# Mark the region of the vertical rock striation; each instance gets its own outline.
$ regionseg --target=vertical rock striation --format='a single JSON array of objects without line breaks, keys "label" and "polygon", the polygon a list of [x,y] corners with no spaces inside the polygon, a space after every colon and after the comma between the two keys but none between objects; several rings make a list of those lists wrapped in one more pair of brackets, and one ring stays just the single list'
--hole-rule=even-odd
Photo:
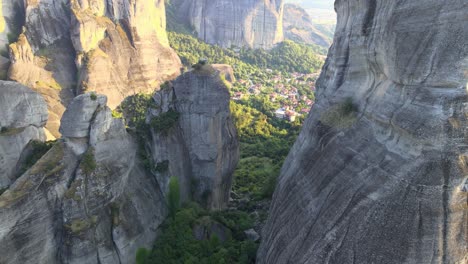
[{"label": "vertical rock striation", "polygon": [[151,150],[154,163],[160,166],[168,161],[167,170],[155,172],[163,188],[167,189],[170,175],[178,177],[181,185],[182,200],[186,201],[192,199],[211,209],[221,209],[226,207],[228,203],[233,173],[239,159],[239,145],[236,132],[229,109],[230,97],[228,90],[220,75],[229,75],[229,67],[225,65],[217,65],[218,70],[207,65],[202,69],[189,72],[184,74],[163,90],[155,94],[154,98],[157,108],[150,113],[150,123],[156,118],[164,117],[169,112],[174,112],[178,114],[177,122],[173,126],[170,131],[163,131],[153,125]]},{"label": "vertical rock striation", "polygon": [[144,1],[134,1],[130,3],[126,1],[107,0],[102,2],[86,1],[72,1],[72,41],[77,54],[76,60],[79,71],[79,77],[78,81],[79,91],[94,91],[108,96],[110,108],[115,108],[128,96],[138,92],[151,92],[166,80],[174,78],[180,73],[181,63],[174,51],[169,46],[166,31],[166,22],[164,1],[160,0]]},{"label": "vertical rock striation", "polygon": [[231,46],[269,49],[283,40],[283,29],[282,25],[283,15],[283,0],[216,0],[212,1],[202,0],[191,1],[181,0],[177,0],[172,3],[177,11],[179,20],[190,26],[195,31],[199,38],[210,44],[215,44],[224,47],[231,47]]},{"label": "vertical rock striation", "polygon": [[334,42],[322,74],[318,82],[318,99],[282,169],[258,255],[258,263],[466,263],[468,259],[468,230],[467,183],[468,167],[467,130],[468,28],[466,22],[468,7],[465,1],[451,0],[442,2],[434,0],[417,1],[347,1],[339,0],[334,4],[339,16]]}]

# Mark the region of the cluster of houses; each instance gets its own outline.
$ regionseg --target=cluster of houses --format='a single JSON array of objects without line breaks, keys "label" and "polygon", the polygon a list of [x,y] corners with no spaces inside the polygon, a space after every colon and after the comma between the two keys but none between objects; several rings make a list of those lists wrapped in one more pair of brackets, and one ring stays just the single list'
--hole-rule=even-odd
[{"label": "cluster of houses", "polygon": [[290,122],[294,122],[295,121],[297,117],[301,116],[301,114],[287,108],[279,108],[274,113],[277,118],[286,120]]},{"label": "cluster of houses", "polygon": [[[278,118],[287,120],[291,122],[295,121],[297,117],[308,114],[309,111],[314,102],[305,95],[300,95],[297,88],[294,86],[301,85],[308,85],[310,89],[315,90],[315,84],[312,80],[316,80],[317,74],[313,74],[291,73],[291,78],[286,78],[281,75],[274,75],[271,80],[274,85],[274,92],[270,93],[269,96],[270,101],[275,102],[281,102],[280,108],[276,110],[274,114]],[[249,80],[243,80],[241,79],[237,82],[245,87],[248,87],[247,92],[242,92],[238,91],[233,93],[232,98],[234,100],[240,100],[247,96],[261,94],[263,86],[262,84],[256,84]]]}]

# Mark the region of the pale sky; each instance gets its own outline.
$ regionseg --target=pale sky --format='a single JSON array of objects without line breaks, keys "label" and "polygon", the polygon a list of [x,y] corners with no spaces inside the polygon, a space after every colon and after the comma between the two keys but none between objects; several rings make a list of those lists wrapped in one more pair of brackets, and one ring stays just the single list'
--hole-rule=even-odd
[{"label": "pale sky", "polygon": [[296,3],[307,9],[312,8],[325,9],[330,10],[334,10],[334,0],[287,0],[284,2],[289,3]]}]

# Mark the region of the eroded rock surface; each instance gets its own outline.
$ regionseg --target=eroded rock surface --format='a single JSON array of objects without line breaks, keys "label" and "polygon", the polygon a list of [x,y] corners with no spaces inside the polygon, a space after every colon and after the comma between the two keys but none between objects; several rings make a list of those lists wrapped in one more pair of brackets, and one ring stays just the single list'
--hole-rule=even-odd
[{"label": "eroded rock surface", "polygon": [[[112,0],[85,1],[53,0],[29,1],[3,0],[3,17],[0,16],[0,30],[4,23],[5,30],[0,36],[0,53],[3,57],[0,61],[0,77],[5,75],[8,68],[8,78],[26,85],[41,93],[48,103],[50,117],[46,127],[54,137],[60,137],[59,129],[61,117],[67,106],[75,96],[87,91],[93,91],[107,95],[109,107],[114,108],[120,104],[125,97],[138,92],[151,92],[163,82],[180,74],[180,60],[169,46],[165,28],[165,12],[164,1],[157,0],[147,1],[140,0],[131,2]],[[1,47],[9,46],[9,56]],[[8,61],[5,57],[9,57],[11,66]]]},{"label": "eroded rock surface", "polygon": [[338,0],[335,4],[338,15],[338,24],[333,45],[318,84],[317,101],[282,169],[258,255],[258,263],[468,263],[468,215],[466,183],[468,169],[467,128],[468,29],[466,22],[468,7],[465,1],[452,0],[446,1],[346,1]]},{"label": "eroded rock surface", "polygon": [[157,108],[152,110],[149,119],[150,125],[155,118],[167,115],[168,112],[176,112],[179,116],[176,123],[169,130],[163,131],[153,126],[151,149],[155,165],[160,166],[167,162],[167,170],[155,172],[162,187],[167,190],[170,175],[178,177],[181,187],[182,200],[186,201],[192,199],[211,209],[221,209],[226,207],[229,197],[233,172],[239,159],[239,145],[236,132],[229,109],[230,95],[227,87],[219,74],[226,74],[228,66],[224,65],[217,66],[223,73],[206,64],[201,70],[195,70],[185,73],[154,96]]},{"label": "eroded rock surface", "polygon": [[201,0],[190,1],[184,0],[171,1],[177,13],[177,19],[188,25],[195,31],[199,38],[208,43],[230,48],[231,46],[269,49],[283,40],[283,29],[282,25],[283,13],[283,0],[215,0],[211,1]]},{"label": "eroded rock surface", "polygon": [[20,158],[28,143],[32,140],[45,141],[45,133],[43,128],[47,120],[48,115],[46,102],[41,95],[22,85],[14,82],[0,81],[0,175],[0,190],[8,187],[14,180]]},{"label": "eroded rock surface", "polygon": [[31,168],[11,185],[0,197],[0,221],[2,225],[0,232],[0,263],[134,263],[136,251],[139,247],[150,247],[156,236],[156,231],[166,216],[166,207],[163,195],[154,177],[145,171],[137,155],[137,147],[132,137],[126,132],[123,120],[112,118],[111,110],[105,105],[106,97],[88,93],[77,97],[70,105],[75,108],[83,105],[83,110],[64,115],[62,131],[65,136],[54,145],[51,150]]}]

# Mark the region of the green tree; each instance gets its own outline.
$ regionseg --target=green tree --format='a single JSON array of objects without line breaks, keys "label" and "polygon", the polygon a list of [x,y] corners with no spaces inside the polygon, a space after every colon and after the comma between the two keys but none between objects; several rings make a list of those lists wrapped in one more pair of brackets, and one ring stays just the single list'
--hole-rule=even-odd
[{"label": "green tree", "polygon": [[174,220],[176,214],[180,207],[180,190],[179,181],[177,177],[171,177],[169,183],[168,205],[170,217],[171,216]]},{"label": "green tree", "polygon": [[147,249],[143,248],[139,248],[137,251],[136,258],[136,264],[145,264],[148,258],[150,253]]}]

